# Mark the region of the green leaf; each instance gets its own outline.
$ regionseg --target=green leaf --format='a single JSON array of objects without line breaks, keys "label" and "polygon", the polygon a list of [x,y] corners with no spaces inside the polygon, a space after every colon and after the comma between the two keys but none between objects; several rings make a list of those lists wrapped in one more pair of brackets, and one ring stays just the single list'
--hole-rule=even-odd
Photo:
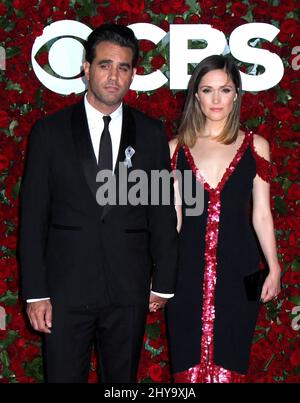
[{"label": "green leaf", "polygon": [[190,8],[190,13],[194,14],[201,15],[201,8],[199,4],[200,3],[195,0],[186,0],[186,6],[187,4]]},{"label": "green leaf", "polygon": [[257,128],[259,126],[260,122],[258,118],[251,118],[253,119],[248,119],[245,123],[248,128]]},{"label": "green leaf", "polygon": [[0,297],[0,302],[7,306],[11,306],[15,305],[18,299],[18,297],[17,293],[12,293],[12,292],[8,290],[5,294]]},{"label": "green leaf", "polygon": [[[11,257],[16,258],[16,251],[7,247],[3,246],[0,246],[0,250],[4,255],[6,257]],[[7,205],[9,205],[9,203],[7,202],[4,203]]]},{"label": "green leaf", "polygon": [[254,336],[253,339],[253,344],[254,344],[260,340],[265,338],[265,335],[261,334],[258,334]]},{"label": "green leaf", "polygon": [[278,316],[279,311],[278,313],[279,307],[278,309],[277,302],[275,301],[270,301],[266,304],[267,308],[267,313],[266,317],[270,320],[276,320],[276,319]]},{"label": "green leaf", "polygon": [[286,215],[288,211],[287,212],[287,208],[285,202],[282,197],[278,196],[275,196],[274,199],[275,203],[275,207],[276,211],[283,215]]},{"label": "green leaf", "polygon": [[18,83],[13,83],[12,81],[8,81],[6,86],[6,90],[15,90],[21,92],[23,92],[23,90],[20,84]]},{"label": "green leaf", "polygon": [[251,9],[249,8],[245,16],[241,17],[243,19],[250,23],[254,22],[253,21],[253,14]]},{"label": "green leaf", "polygon": [[287,105],[289,100],[291,99],[291,97],[288,92],[288,91],[281,89],[280,88],[277,92],[277,101],[282,104]]},{"label": "green leaf", "polygon": [[286,141],[284,142],[283,143],[284,147],[291,149],[295,149],[295,148],[297,145],[297,143],[295,142]]},{"label": "green leaf", "polygon": [[276,354],[272,354],[272,355],[267,363],[264,368],[264,371],[268,371],[267,370],[272,360],[274,359],[275,355]]},{"label": "green leaf", "polygon": [[19,178],[17,182],[13,187],[11,191],[11,197],[15,200],[16,200],[19,194],[21,182],[21,178]]},{"label": "green leaf", "polygon": [[294,375],[299,375],[300,373],[300,365],[293,371]]},{"label": "green leaf", "polygon": [[151,353],[151,358],[152,358],[161,354],[163,350],[164,347],[162,346],[157,349],[151,346],[150,347],[149,340],[146,340],[145,345],[145,349]]},{"label": "green leaf", "polygon": [[291,267],[292,271],[296,271],[300,270],[300,260],[297,259],[297,258],[292,262]]},{"label": "green leaf", "polygon": [[[8,330],[7,333],[7,335],[5,339],[1,340],[0,345],[0,350],[4,351],[12,344],[13,344],[18,336],[17,332],[16,331]],[[3,362],[3,366],[8,365],[7,362],[8,357],[5,357],[4,355],[5,362]]]},{"label": "green leaf", "polygon": [[33,109],[31,104],[27,103],[22,105],[21,105],[19,109],[20,110],[20,114],[22,115],[26,115],[28,113],[32,111],[32,109]]},{"label": "green leaf", "polygon": [[17,122],[19,121],[13,120],[12,120],[9,126],[9,132],[10,136],[14,136],[14,131],[15,127],[17,127],[19,123]]},{"label": "green leaf", "polygon": [[3,222],[7,225],[7,229],[6,234],[8,236],[13,233],[13,232],[15,229],[15,224],[13,222],[9,221],[4,220],[6,221]]},{"label": "green leaf", "polygon": [[30,362],[26,362],[24,366],[24,368],[26,376],[28,376],[33,378],[39,382],[43,382],[43,362],[41,356],[35,358]]},{"label": "green leaf", "polygon": [[23,10],[15,9],[14,10],[14,11],[16,15],[16,17],[20,18],[24,17],[24,12]]},{"label": "green leaf", "polygon": [[300,123],[294,123],[293,126],[293,131],[298,132],[300,131]]},{"label": "green leaf", "polygon": [[79,18],[87,17],[91,17],[97,15],[96,3],[95,5],[94,2],[95,1],[85,1],[81,3],[82,5],[83,6],[76,11]]},{"label": "green leaf", "polygon": [[146,378],[140,381],[142,382],[139,383],[154,383],[154,381],[149,377]]},{"label": "green leaf", "polygon": [[9,367],[10,363],[10,361],[9,357],[8,352],[3,350],[3,351],[0,352],[0,360],[4,368],[5,367]]},{"label": "green leaf", "polygon": [[289,179],[285,178],[284,179],[282,182],[282,186],[285,192],[285,195],[291,186],[292,184],[292,183]]},{"label": "green leaf", "polygon": [[6,48],[6,54],[5,52],[6,59],[8,59],[20,54],[21,52],[20,48],[18,47],[10,47]]},{"label": "green leaf", "polygon": [[294,305],[300,306],[300,295],[296,295],[298,296],[293,296],[289,298],[289,302],[290,301],[294,303],[296,304]]},{"label": "green leaf", "polygon": [[274,230],[275,234],[277,240],[281,239],[284,234],[285,234],[283,230],[280,230],[276,229]]},{"label": "green leaf", "polygon": [[150,339],[156,339],[158,338],[160,333],[159,322],[155,322],[157,323],[149,324],[146,327],[146,334],[149,338]]}]

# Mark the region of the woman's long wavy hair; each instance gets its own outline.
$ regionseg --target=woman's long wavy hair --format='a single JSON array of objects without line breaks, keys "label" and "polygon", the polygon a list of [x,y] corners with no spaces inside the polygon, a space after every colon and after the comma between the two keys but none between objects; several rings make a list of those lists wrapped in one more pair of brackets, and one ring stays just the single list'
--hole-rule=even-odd
[{"label": "woman's long wavy hair", "polygon": [[186,144],[189,147],[193,147],[196,141],[196,137],[204,128],[206,118],[200,107],[199,103],[195,95],[198,90],[199,84],[204,75],[213,70],[222,70],[226,72],[234,84],[237,96],[236,100],[234,101],[232,110],[228,116],[226,123],[221,132],[216,138],[216,140],[224,144],[230,144],[234,142],[238,135],[240,124],[240,113],[242,93],[240,73],[235,63],[230,59],[221,55],[212,55],[202,60],[195,69],[190,79],[185,103],[181,121],[178,131],[177,139],[180,145]]}]

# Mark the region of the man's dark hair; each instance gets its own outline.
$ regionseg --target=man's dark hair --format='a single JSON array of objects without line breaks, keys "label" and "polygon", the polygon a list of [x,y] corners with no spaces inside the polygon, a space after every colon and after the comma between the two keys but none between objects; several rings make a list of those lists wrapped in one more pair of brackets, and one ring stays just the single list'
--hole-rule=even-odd
[{"label": "man's dark hair", "polygon": [[90,64],[94,60],[96,51],[96,46],[101,42],[105,41],[113,43],[123,47],[127,47],[131,49],[133,53],[132,67],[135,67],[137,63],[139,55],[139,50],[138,41],[131,29],[125,26],[110,23],[112,24],[104,24],[93,30],[85,42],[86,59]]}]

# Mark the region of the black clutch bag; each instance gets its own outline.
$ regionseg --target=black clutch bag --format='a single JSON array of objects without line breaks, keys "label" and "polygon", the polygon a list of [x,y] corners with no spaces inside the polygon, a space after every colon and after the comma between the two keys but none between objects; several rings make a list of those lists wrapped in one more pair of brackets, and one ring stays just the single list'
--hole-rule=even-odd
[{"label": "black clutch bag", "polygon": [[259,301],[261,296],[262,288],[265,280],[268,275],[269,271],[268,268],[264,268],[263,270],[259,270],[251,274],[244,277],[244,282],[247,298],[250,301]]}]

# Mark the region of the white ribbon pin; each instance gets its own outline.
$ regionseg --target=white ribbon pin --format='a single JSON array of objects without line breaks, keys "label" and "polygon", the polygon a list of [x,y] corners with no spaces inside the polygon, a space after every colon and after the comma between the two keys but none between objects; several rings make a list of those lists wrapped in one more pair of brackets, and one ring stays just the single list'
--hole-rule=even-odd
[{"label": "white ribbon pin", "polygon": [[135,150],[132,148],[134,147],[128,146],[125,151],[125,156],[124,165],[128,167],[126,168],[131,168],[132,166],[131,157],[135,154]]}]

